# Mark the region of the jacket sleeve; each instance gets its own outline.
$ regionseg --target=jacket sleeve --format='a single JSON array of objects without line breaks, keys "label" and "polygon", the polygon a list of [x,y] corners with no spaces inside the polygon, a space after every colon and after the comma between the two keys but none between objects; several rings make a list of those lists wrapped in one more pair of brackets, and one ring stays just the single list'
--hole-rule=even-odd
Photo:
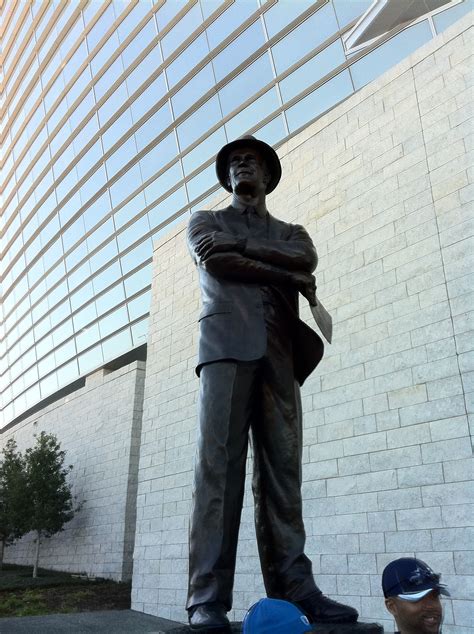
[{"label": "jacket sleeve", "polygon": [[230,280],[252,283],[277,284],[291,284],[291,275],[284,267],[268,263],[248,256],[244,253],[233,252],[224,252],[216,253],[202,261],[195,251],[195,246],[202,237],[209,233],[220,230],[211,213],[206,211],[198,211],[193,214],[188,224],[187,235],[187,240],[189,251],[196,265],[201,267],[214,276]]},{"label": "jacket sleeve", "polygon": [[286,240],[269,240],[248,238],[243,254],[248,257],[264,262],[270,263],[286,269],[309,272],[313,272],[317,265],[317,254],[313,243],[307,231],[300,225],[291,225],[291,230]]}]

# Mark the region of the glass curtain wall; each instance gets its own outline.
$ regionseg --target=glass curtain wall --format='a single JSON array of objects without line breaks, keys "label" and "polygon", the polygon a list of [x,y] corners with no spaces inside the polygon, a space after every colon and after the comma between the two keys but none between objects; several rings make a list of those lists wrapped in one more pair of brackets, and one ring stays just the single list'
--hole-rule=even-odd
[{"label": "glass curtain wall", "polygon": [[40,1],[6,0],[1,9],[2,57],[2,264],[1,385],[4,425],[55,391],[146,341],[150,298],[152,241],[211,199],[218,188],[214,170],[214,155],[223,144],[245,133],[254,134],[276,147],[468,12],[469,2],[456,2],[377,42],[377,47],[347,56],[341,39],[370,4],[372,0],[188,0]]}]

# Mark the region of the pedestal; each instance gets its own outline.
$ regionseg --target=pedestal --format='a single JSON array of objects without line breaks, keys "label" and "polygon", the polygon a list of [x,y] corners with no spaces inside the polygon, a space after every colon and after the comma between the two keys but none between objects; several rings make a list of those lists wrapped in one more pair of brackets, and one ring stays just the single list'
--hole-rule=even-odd
[{"label": "pedestal", "polygon": [[[312,627],[314,632],[320,634],[383,634],[384,630],[382,626],[376,623],[367,623],[360,622],[353,624],[346,624],[330,625],[316,624]],[[183,626],[178,628],[170,630],[168,634],[189,634],[192,632],[196,634],[196,630],[193,631],[189,626]],[[235,622],[231,624],[231,634],[242,634],[242,623]],[[221,634],[221,630],[214,629],[210,630],[199,630],[199,634]],[[226,634],[228,634],[229,630],[222,630]]]}]

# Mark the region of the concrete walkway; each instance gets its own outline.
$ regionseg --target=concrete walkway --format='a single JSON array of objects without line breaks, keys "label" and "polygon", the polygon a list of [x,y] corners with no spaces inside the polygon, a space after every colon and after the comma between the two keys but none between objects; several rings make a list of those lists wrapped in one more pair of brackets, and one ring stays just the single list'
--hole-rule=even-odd
[{"label": "concrete walkway", "polygon": [[86,634],[90,633],[113,634],[165,634],[180,627],[180,623],[130,610],[112,610],[83,613],[65,614],[58,614],[43,616],[0,618],[0,634]]}]

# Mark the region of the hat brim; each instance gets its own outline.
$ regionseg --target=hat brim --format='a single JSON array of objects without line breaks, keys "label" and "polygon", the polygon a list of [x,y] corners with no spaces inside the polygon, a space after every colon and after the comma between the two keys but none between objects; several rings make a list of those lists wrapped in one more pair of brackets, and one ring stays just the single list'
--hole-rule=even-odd
[{"label": "hat brim", "polygon": [[270,179],[266,188],[266,194],[271,193],[277,186],[281,178],[281,165],[278,156],[273,148],[266,143],[250,136],[240,138],[229,143],[221,148],[216,158],[216,171],[217,177],[220,183],[228,192],[232,192],[228,179],[228,163],[229,155],[235,150],[241,147],[251,147],[257,150],[263,158],[270,172]]},{"label": "hat brim", "polygon": [[445,586],[442,585],[430,588],[420,591],[416,593],[408,593],[400,594],[396,595],[399,599],[410,602],[416,602],[420,600],[434,590],[436,590],[441,594],[445,596],[450,596],[450,594]]}]

